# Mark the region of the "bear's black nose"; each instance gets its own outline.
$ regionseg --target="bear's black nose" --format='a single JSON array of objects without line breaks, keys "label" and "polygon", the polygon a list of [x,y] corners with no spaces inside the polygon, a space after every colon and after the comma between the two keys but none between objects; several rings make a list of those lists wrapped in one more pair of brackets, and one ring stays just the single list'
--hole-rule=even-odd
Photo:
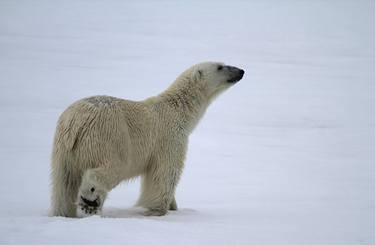
[{"label": "bear's black nose", "polygon": [[245,72],[243,71],[245,70],[239,69],[238,81],[239,80],[241,80]]},{"label": "bear's black nose", "polygon": [[226,81],[230,83],[235,83],[242,79],[243,76],[245,72],[243,71],[245,70],[240,69],[240,68],[228,66],[230,70],[231,74],[231,78]]}]

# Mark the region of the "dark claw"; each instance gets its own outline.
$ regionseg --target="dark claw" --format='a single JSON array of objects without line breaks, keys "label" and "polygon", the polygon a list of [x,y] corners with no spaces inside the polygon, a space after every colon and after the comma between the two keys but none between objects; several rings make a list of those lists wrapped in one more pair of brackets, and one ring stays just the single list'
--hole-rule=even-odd
[{"label": "dark claw", "polygon": [[98,198],[93,201],[89,201],[91,200],[85,199],[85,198],[81,196],[82,201],[89,206],[94,207],[98,207],[99,205],[99,198]]}]

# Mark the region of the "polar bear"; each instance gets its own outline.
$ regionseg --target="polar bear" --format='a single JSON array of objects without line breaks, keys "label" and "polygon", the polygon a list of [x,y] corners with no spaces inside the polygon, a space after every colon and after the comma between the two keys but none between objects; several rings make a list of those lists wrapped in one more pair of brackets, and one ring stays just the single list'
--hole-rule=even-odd
[{"label": "polar bear", "polygon": [[53,145],[51,169],[52,187],[52,215],[56,216],[77,217],[82,217],[100,213],[107,194],[111,190],[122,181],[141,176],[142,180],[141,192],[137,205],[146,208],[145,215],[150,216],[161,216],[166,214],[168,210],[176,210],[175,190],[182,172],[188,143],[188,137],[204,113],[207,107],[217,95],[243,78],[244,70],[216,62],[205,62],[193,66],[181,74],[169,88],[157,96],[138,102],[107,96],[96,96],[82,99],[69,106],[61,115],[58,121]]}]

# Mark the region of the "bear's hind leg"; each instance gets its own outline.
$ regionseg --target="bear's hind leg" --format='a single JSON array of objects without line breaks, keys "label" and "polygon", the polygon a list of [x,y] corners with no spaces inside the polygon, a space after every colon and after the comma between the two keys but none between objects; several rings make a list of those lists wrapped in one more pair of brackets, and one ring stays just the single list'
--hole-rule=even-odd
[{"label": "bear's hind leg", "polygon": [[112,189],[122,180],[120,173],[116,167],[102,167],[100,168],[90,169],[86,171],[82,179],[81,185],[79,189],[77,200],[77,214],[79,217],[83,217],[101,213],[102,208],[108,192]]},{"label": "bear's hind leg", "polygon": [[62,161],[55,157],[53,158],[52,171],[51,175],[52,179],[51,214],[53,216],[76,217],[76,204],[75,204],[79,186],[81,181],[80,173],[70,168],[70,164],[67,163],[67,161]]},{"label": "bear's hind leg", "polygon": [[77,194],[78,187],[54,186],[52,192],[52,204],[51,215],[54,216],[75,217],[76,217],[76,208],[75,201]]}]

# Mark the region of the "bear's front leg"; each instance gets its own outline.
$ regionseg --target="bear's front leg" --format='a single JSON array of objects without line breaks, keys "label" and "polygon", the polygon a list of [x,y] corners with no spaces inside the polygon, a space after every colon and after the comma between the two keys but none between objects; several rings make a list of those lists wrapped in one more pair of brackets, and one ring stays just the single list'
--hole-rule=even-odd
[{"label": "bear's front leg", "polygon": [[176,199],[175,201],[175,197],[173,197],[172,201],[169,206],[169,210],[176,211],[178,209]]},{"label": "bear's front leg", "polygon": [[183,160],[184,156],[180,154],[179,157],[174,158],[176,161],[172,161],[169,159],[156,161],[152,162],[142,177],[142,184],[141,195],[136,205],[149,209],[144,213],[147,216],[161,216],[166,214],[168,210],[177,210],[177,205],[174,197],[175,195],[175,190],[179,180],[182,171],[183,165]]}]

